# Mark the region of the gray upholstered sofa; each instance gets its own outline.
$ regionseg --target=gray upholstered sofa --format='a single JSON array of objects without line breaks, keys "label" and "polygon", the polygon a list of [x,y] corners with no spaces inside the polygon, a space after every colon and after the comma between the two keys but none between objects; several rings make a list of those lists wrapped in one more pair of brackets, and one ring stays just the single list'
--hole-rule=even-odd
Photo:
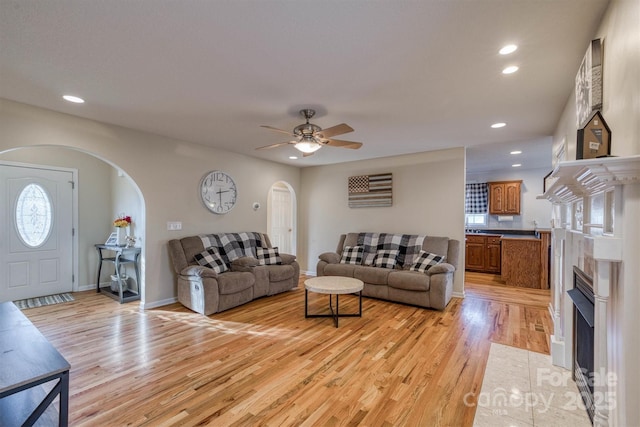
[{"label": "gray upholstered sofa", "polygon": [[[178,301],[191,310],[206,315],[229,309],[246,303],[257,298],[277,294],[297,287],[299,278],[299,266],[294,255],[279,254],[278,265],[274,258],[266,259],[267,265],[263,265],[265,261],[258,259],[258,248],[272,248],[269,238],[266,234],[256,233],[217,233],[215,234],[193,236],[168,241],[169,252],[177,280]],[[224,259],[226,271],[219,273],[213,268],[199,264],[195,257],[209,248],[213,252],[219,252]]]},{"label": "gray upholstered sofa", "polygon": [[[375,233],[350,233],[341,235],[336,252],[327,252],[320,255],[317,267],[317,276],[338,276],[351,277],[364,281],[362,295],[402,303],[441,310],[445,308],[452,297],[453,279],[458,263],[460,242],[446,237],[439,237]],[[384,268],[371,265],[377,250],[391,248],[399,246],[399,253],[402,258],[394,268]],[[409,270],[420,250],[445,257],[442,261],[423,272]],[[366,248],[362,263],[351,264],[345,263],[343,256],[349,248],[361,246]],[[409,241],[413,242],[413,246],[405,244]]]}]

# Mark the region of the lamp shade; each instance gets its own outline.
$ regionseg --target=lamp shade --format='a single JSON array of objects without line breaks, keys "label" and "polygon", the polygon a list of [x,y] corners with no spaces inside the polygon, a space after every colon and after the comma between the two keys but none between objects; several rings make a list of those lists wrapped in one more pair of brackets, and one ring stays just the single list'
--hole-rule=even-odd
[{"label": "lamp shade", "polygon": [[322,147],[319,143],[312,139],[303,139],[302,141],[298,142],[294,145],[295,148],[304,153],[313,153],[318,150]]}]

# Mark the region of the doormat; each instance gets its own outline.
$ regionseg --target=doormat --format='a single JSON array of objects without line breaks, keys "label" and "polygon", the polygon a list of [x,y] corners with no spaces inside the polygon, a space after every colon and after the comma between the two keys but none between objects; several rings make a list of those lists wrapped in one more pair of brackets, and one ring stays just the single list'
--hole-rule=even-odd
[{"label": "doormat", "polygon": [[55,304],[74,301],[73,296],[69,293],[62,293],[64,294],[59,294],[41,297],[31,298],[20,300],[14,301],[14,303],[20,310]]}]

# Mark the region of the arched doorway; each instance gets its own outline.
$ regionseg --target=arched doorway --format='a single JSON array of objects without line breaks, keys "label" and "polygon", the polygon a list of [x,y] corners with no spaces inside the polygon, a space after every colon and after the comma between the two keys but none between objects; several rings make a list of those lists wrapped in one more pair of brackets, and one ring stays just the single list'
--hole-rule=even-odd
[{"label": "arched doorway", "polygon": [[54,168],[67,168],[79,171],[76,183],[76,205],[77,209],[73,252],[74,278],[73,291],[95,289],[98,255],[93,245],[104,242],[113,230],[113,221],[119,213],[125,213],[133,218],[132,234],[139,238],[136,246],[141,246],[141,283],[138,284],[143,302],[145,292],[144,249],[146,222],[144,199],[138,185],[122,170],[116,165],[92,153],[70,147],[49,145],[51,146],[31,146],[0,152],[0,162],[50,166]]},{"label": "arched doorway", "polygon": [[268,233],[273,246],[279,248],[279,251],[283,253],[296,254],[297,225],[296,221],[297,209],[297,205],[295,193],[291,185],[284,181],[280,181],[273,184],[269,191],[268,200],[268,208],[267,219]]}]

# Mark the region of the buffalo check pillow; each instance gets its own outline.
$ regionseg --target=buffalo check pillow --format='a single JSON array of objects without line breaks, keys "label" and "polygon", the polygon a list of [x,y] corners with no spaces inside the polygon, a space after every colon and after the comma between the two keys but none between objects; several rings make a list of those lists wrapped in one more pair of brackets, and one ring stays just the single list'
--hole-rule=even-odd
[{"label": "buffalo check pillow", "polygon": [[211,268],[218,274],[228,270],[228,268],[223,259],[223,258],[215,247],[209,247],[199,254],[195,254],[195,259],[200,265]]},{"label": "buffalo check pillow", "polygon": [[400,250],[378,250],[373,261],[373,266],[378,267],[393,269],[395,268],[397,261],[397,257]]},{"label": "buffalo check pillow", "polygon": [[417,271],[423,273],[430,269],[432,267],[444,261],[445,257],[440,255],[435,254],[424,251],[421,250],[418,255],[414,262],[411,266],[409,270],[412,271]]},{"label": "buffalo check pillow", "polygon": [[256,251],[258,260],[261,265],[277,265],[282,264],[282,260],[280,256],[278,251],[278,247],[270,248],[266,248],[258,247]]},{"label": "buffalo check pillow", "polygon": [[363,246],[346,246],[343,250],[341,259],[340,263],[344,264],[348,264],[361,265],[363,260],[364,250]]}]

